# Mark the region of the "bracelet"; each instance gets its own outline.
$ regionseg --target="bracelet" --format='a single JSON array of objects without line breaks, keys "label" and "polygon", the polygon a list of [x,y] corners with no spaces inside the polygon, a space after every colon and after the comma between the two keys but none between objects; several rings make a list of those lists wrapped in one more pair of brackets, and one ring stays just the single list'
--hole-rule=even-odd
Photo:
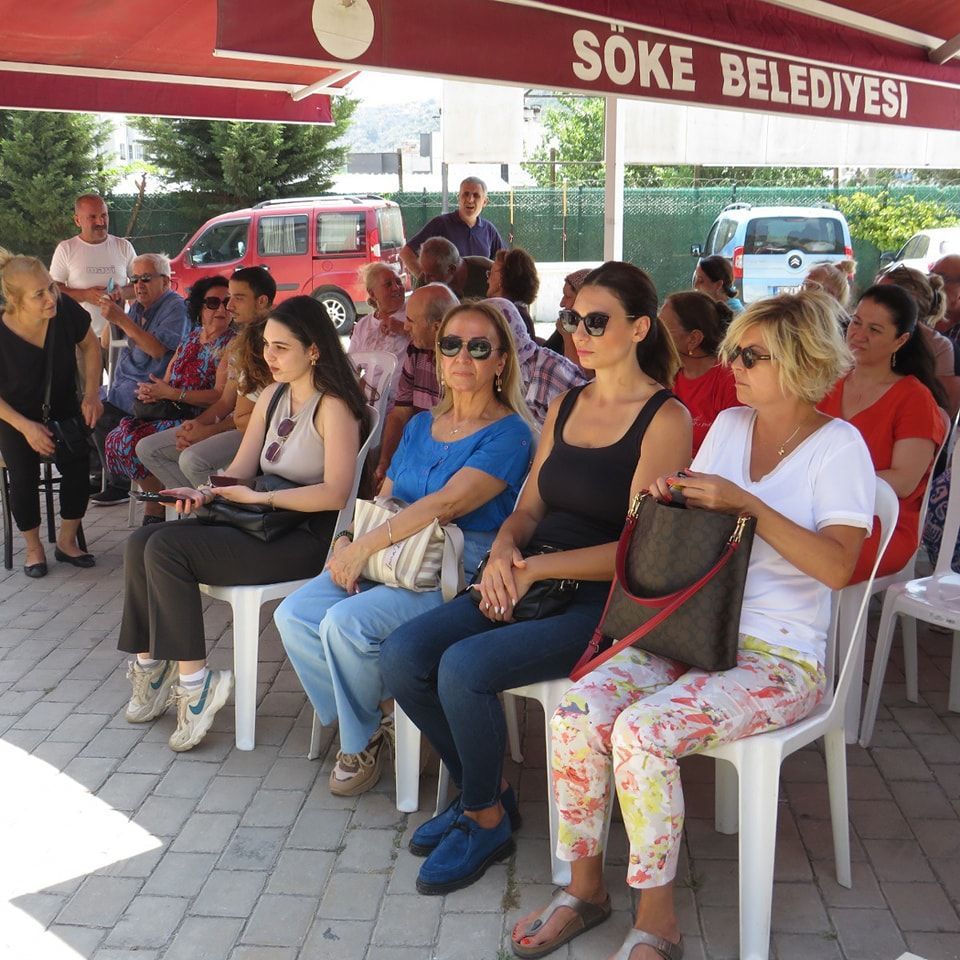
[{"label": "bracelet", "polygon": [[345,537],[352,543],[354,538],[353,532],[347,529],[343,529],[335,534],[333,541],[335,544],[340,538]]},{"label": "bracelet", "polygon": [[393,545],[394,541],[392,532],[391,521],[387,519],[386,524],[389,542],[389,545]]},{"label": "bracelet", "polygon": [[276,491],[272,490],[267,492],[267,503],[271,510],[275,510],[274,498]]},{"label": "bracelet", "polygon": [[179,397],[178,402],[183,402],[187,391],[186,391],[186,387],[182,388]]}]

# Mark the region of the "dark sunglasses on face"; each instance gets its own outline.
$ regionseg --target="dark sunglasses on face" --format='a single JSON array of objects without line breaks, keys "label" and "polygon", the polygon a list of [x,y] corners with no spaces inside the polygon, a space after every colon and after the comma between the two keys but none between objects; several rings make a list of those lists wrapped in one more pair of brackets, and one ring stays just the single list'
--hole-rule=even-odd
[{"label": "dark sunglasses on face", "polygon": [[728,356],[728,363],[732,365],[733,362],[739,358],[746,369],[752,369],[758,361],[772,359],[771,355],[760,354],[754,347],[741,347],[737,346]]},{"label": "dark sunglasses on face", "polygon": [[[594,337],[601,337],[605,332],[606,327],[610,319],[610,315],[602,312],[591,312],[585,315],[578,314],[574,309],[564,308],[559,311],[559,322],[566,333],[573,334],[582,322],[589,336]],[[636,315],[627,315],[626,320],[636,319]]]},{"label": "dark sunglasses on face", "polygon": [[146,274],[132,275],[128,278],[131,284],[142,283],[148,283],[155,279],[164,276],[160,274],[144,273]]},{"label": "dark sunglasses on face", "polygon": [[289,418],[284,418],[278,425],[277,430],[278,440],[272,442],[267,448],[265,455],[265,459],[271,464],[276,462],[282,450],[283,445],[294,429],[295,421]]},{"label": "dark sunglasses on face", "polygon": [[231,299],[229,295],[227,297],[221,298],[213,296],[208,296],[203,299],[203,306],[210,310],[217,310],[221,305],[225,308],[227,307]]},{"label": "dark sunglasses on face", "polygon": [[448,335],[440,338],[439,347],[441,354],[447,357],[456,357],[465,344],[469,355],[474,360],[485,360],[490,357],[495,348],[489,339],[482,337],[475,337],[465,341],[461,336]]}]

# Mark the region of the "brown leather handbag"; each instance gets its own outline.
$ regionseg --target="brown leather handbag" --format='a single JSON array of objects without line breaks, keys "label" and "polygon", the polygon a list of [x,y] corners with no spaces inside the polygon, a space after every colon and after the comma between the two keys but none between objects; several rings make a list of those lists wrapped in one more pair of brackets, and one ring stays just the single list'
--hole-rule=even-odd
[{"label": "brown leather handbag", "polygon": [[736,516],[660,502],[649,494],[638,495],[633,501],[617,547],[616,575],[599,625],[570,676],[577,681],[626,647],[636,644],[652,653],[712,672],[736,666],[741,606],[757,518],[747,515]]}]

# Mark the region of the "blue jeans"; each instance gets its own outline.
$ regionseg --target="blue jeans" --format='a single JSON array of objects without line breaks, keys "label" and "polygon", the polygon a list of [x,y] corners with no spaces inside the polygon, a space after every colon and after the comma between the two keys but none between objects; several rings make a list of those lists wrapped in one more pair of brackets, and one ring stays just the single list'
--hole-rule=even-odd
[{"label": "blue jeans", "polygon": [[566,676],[580,657],[600,619],[610,583],[583,583],[574,601],[563,613],[543,619],[501,624],[488,620],[468,596],[460,597],[401,626],[391,634],[381,649],[380,664],[398,704],[436,749],[454,781],[462,787],[465,810],[485,809],[498,803],[506,735],[505,722],[498,692],[519,686]]},{"label": "blue jeans", "polygon": [[[382,718],[378,704],[390,694],[382,678],[379,662],[380,645],[398,626],[444,603],[440,590],[421,592],[395,588],[365,580],[359,582],[360,593],[351,595],[335,584],[325,572],[283,600],[274,615],[286,652],[322,724],[330,725],[339,718],[340,743],[343,753],[358,753],[365,749]],[[464,531],[464,572],[469,582],[495,534]]]}]

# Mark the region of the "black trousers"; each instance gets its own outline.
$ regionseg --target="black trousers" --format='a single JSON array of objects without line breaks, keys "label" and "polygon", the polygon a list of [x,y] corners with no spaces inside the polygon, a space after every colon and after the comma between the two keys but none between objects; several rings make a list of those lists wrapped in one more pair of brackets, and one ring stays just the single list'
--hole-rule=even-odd
[{"label": "black trousers", "polygon": [[[103,405],[103,411],[93,430],[93,436],[99,458],[99,462],[106,471],[105,446],[105,440],[108,434],[119,425],[121,419],[131,415],[112,404],[105,401]],[[128,477],[107,473],[107,486],[125,490],[130,490],[130,481]]]},{"label": "black trousers", "polygon": [[[40,457],[30,446],[22,434],[4,421],[0,421],[0,452],[9,472],[11,511],[19,531],[36,529],[40,524],[41,516],[39,499]],[[76,453],[65,452],[57,454],[54,461],[61,475],[59,486],[60,515],[64,519],[72,520],[81,519],[86,511],[89,490],[88,471],[88,452],[86,448]]]},{"label": "black trousers", "polygon": [[117,649],[130,653],[150,653],[154,659],[197,661],[207,658],[199,583],[224,586],[281,582],[314,577],[322,571],[337,515],[333,511],[317,516],[312,525],[318,536],[299,528],[268,544],[232,527],[206,524],[193,518],[142,527],[131,534],[126,543],[124,563],[124,607]]}]

